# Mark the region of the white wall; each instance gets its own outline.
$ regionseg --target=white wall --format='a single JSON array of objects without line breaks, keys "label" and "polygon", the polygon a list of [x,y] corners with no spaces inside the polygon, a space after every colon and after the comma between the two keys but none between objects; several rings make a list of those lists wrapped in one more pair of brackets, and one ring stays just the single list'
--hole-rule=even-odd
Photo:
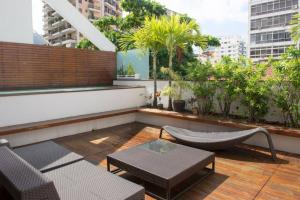
[{"label": "white wall", "polygon": [[22,146],[24,145],[36,143],[53,139],[73,135],[92,131],[119,125],[134,122],[136,118],[135,112],[131,114],[128,114],[117,116],[84,122],[66,125],[59,126],[48,128],[37,130],[24,132],[0,137],[7,139],[12,147]]},{"label": "white wall", "polygon": [[[115,85],[126,86],[144,86],[145,88],[145,90],[144,95],[148,95],[153,94],[154,88],[153,82],[152,80],[146,81],[139,81],[131,80],[133,81],[127,80],[114,80],[113,84]],[[157,81],[157,90],[160,91],[164,88],[168,86],[168,81]],[[158,103],[163,103],[165,108],[167,108],[168,104],[168,97],[162,96],[162,100]]]},{"label": "white wall", "polygon": [[[139,113],[132,113],[123,115],[106,118],[78,123],[48,128],[20,133],[0,137],[7,139],[10,143],[12,147],[20,146],[39,142],[53,139],[92,131],[105,128],[133,122],[137,121],[143,123],[158,126],[170,125],[188,129],[196,131],[234,131],[238,129],[233,128],[196,122],[187,120],[183,120],[166,117],[160,117],[149,114]],[[293,153],[300,154],[300,149],[299,147],[300,139],[292,137],[271,134],[274,143],[275,149],[287,152]],[[245,143],[249,144],[268,148],[268,144],[266,139],[264,135],[259,134],[249,139]]]},{"label": "white wall", "polygon": [[122,109],[139,107],[145,104],[143,96],[145,92],[145,88],[135,88],[131,89],[106,90],[92,91],[77,92],[63,93],[41,94],[30,95],[10,96],[0,97],[0,127],[48,120],[95,113]]},{"label": "white wall", "polygon": [[1,0],[0,13],[0,41],[20,43],[24,43],[33,44],[33,38],[32,15],[32,4],[31,0]]}]

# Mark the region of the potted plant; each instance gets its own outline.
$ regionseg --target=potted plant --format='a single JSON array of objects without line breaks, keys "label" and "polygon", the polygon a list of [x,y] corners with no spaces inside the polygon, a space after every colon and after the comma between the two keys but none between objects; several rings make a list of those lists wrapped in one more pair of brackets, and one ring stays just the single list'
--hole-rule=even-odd
[{"label": "potted plant", "polygon": [[136,73],[135,72],[134,68],[133,68],[132,64],[129,64],[127,68],[127,74],[126,74],[128,78],[134,78]]},{"label": "potted plant", "polygon": [[134,68],[132,64],[130,64],[126,67],[128,68],[126,70],[122,64],[122,67],[117,70],[117,79],[123,79],[127,80],[132,79],[140,79],[140,74],[138,74],[136,73]]},{"label": "potted plant", "polygon": [[[170,97],[172,99],[172,103],[173,109],[175,112],[183,112],[185,109],[185,100],[182,99],[183,90],[186,88],[187,88],[187,84],[180,75],[168,69],[163,69],[162,71],[168,70],[167,71],[167,72],[172,78],[172,80],[174,80],[171,85],[172,86],[167,86],[162,92],[163,95],[166,96]],[[164,73],[166,73],[165,71]]]},{"label": "potted plant", "polygon": [[169,86],[165,87],[163,91],[163,95],[166,96],[171,97],[172,99],[172,106],[174,111],[177,112],[183,112],[185,108],[185,101],[181,99],[181,93],[176,86],[175,87],[173,82],[171,86]]}]

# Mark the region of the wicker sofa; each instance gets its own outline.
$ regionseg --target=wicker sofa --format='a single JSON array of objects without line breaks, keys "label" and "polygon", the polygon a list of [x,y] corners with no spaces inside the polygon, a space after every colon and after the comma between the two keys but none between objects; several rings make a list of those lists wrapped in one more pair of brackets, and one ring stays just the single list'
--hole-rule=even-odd
[{"label": "wicker sofa", "polygon": [[[12,150],[6,144],[0,147],[0,188],[0,195],[7,195],[1,198],[7,199],[9,198],[19,200],[79,200],[85,199],[90,200],[139,200],[144,199],[145,192],[143,187],[110,173],[103,168],[99,168],[75,155],[71,153],[71,157],[65,159],[66,156],[62,156],[64,160],[58,159],[58,162],[48,163],[59,154],[54,148],[54,156],[50,156],[47,163],[43,160],[44,164],[39,164],[38,159],[44,158],[41,156],[36,157],[38,153],[30,159],[30,151],[34,153],[36,151],[34,147],[26,147],[23,153],[26,159],[21,158],[22,153],[21,149]],[[26,161],[28,160],[38,166],[38,169]],[[46,147],[50,148],[51,144],[46,143]],[[62,146],[59,150],[66,152]],[[36,147],[42,148],[43,143]],[[48,150],[47,154],[51,154],[51,149]],[[46,152],[41,152],[38,154],[42,155]],[[73,157],[75,160],[69,160]]]}]

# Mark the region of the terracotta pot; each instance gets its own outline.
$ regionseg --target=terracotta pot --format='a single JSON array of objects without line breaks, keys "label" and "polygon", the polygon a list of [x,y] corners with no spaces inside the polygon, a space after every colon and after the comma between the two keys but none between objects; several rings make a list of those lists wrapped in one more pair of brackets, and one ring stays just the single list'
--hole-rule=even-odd
[{"label": "terracotta pot", "polygon": [[185,109],[185,101],[183,100],[173,100],[172,105],[173,103],[173,110],[176,112],[183,112]]}]

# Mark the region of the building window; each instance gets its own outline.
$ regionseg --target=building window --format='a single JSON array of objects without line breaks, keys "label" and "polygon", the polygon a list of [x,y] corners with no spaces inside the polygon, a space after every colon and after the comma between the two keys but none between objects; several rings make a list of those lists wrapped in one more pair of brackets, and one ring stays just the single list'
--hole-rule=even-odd
[{"label": "building window", "polygon": [[268,57],[273,56],[274,58],[278,57],[282,54],[286,52],[286,50],[291,46],[274,46],[272,47],[267,47],[251,48],[250,51],[250,58],[263,59],[267,59]]},{"label": "building window", "polygon": [[257,30],[269,28],[283,26],[289,25],[289,24],[291,20],[293,15],[298,14],[296,13],[290,13],[288,14],[282,15],[269,17],[265,18],[255,19],[256,20],[251,20],[250,27],[251,25],[251,30]]},{"label": "building window", "polygon": [[299,0],[275,0],[277,1],[273,1],[260,4],[252,5],[251,8],[251,16],[255,16],[265,14],[277,12],[294,9],[298,9],[299,6],[298,1]]},{"label": "building window", "polygon": [[267,32],[261,33],[251,34],[250,39],[250,43],[253,44],[259,44],[270,43],[283,42],[292,41],[291,34],[290,32],[283,30],[279,31]]}]

